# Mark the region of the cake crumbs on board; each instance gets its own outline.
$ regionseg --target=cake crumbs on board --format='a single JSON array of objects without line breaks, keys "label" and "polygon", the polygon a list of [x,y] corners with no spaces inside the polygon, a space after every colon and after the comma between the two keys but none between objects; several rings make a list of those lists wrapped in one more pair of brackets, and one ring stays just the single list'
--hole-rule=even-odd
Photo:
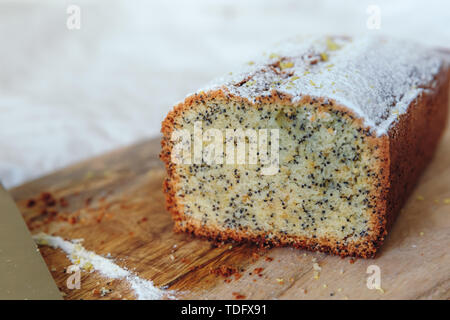
[{"label": "cake crumbs on board", "polygon": [[99,255],[91,251],[86,250],[81,244],[82,240],[76,240],[68,241],[56,236],[52,236],[44,233],[40,233],[33,236],[34,241],[39,245],[45,245],[56,249],[60,249],[64,251],[71,262],[77,265],[82,269],[88,272],[98,271],[103,276],[113,279],[123,279],[128,282],[135,295],[138,300],[159,300],[164,298],[175,299],[175,291],[168,291],[154,286],[153,282],[149,280],[143,279],[134,274],[130,271],[115,264],[112,260]]}]

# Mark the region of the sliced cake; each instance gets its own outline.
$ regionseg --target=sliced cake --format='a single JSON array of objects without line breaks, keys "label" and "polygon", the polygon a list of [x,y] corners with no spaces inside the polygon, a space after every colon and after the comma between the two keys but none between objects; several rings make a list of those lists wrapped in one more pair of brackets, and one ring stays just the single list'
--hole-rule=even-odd
[{"label": "sliced cake", "polygon": [[218,240],[249,241],[265,245],[285,245],[331,253],[343,256],[374,257],[398,213],[433,154],[446,124],[449,81],[449,67],[443,56],[435,51],[410,42],[378,37],[310,37],[290,40],[275,47],[237,72],[232,72],[203,89],[189,96],[169,113],[162,125],[163,136],[161,158],[166,164],[168,176],[164,184],[168,210],[172,213],[176,230]]}]

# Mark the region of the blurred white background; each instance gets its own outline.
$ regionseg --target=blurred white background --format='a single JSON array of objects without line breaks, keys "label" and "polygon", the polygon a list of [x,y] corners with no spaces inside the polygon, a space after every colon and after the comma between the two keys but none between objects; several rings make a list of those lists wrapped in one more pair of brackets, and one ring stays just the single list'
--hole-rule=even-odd
[{"label": "blurred white background", "polygon": [[[6,187],[11,187],[75,162],[142,139],[158,135],[161,121],[172,105],[214,77],[235,68],[273,43],[296,34],[328,33],[335,34],[360,34],[373,32],[408,38],[433,45],[450,47],[450,1],[443,0],[411,1],[364,1],[358,0],[346,1],[326,0],[304,1],[223,0],[95,1],[91,0],[53,1],[0,0],[0,179]],[[81,8],[81,30],[69,30],[66,25],[67,8],[72,3]],[[368,5],[377,5],[381,10],[380,30],[367,29]]]}]

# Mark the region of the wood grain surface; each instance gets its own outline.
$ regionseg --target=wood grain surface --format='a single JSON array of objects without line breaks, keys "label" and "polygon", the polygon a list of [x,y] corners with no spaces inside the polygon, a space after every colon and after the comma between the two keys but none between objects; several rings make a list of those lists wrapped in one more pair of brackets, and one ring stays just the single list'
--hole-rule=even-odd
[{"label": "wood grain surface", "polygon": [[[172,221],[165,209],[161,183],[166,173],[158,157],[160,148],[158,139],[143,142],[76,165],[10,190],[33,234],[43,231],[69,240],[83,238],[85,248],[102,255],[110,254],[118,265],[126,267],[141,277],[152,281],[159,287],[167,286],[171,290],[177,290],[177,299],[439,299],[450,299],[450,133],[448,129],[433,161],[422,177],[414,193],[407,203],[377,258],[369,260],[352,260],[289,248],[261,249],[248,244],[226,244],[217,246],[211,242],[172,232]],[[64,270],[71,263],[61,250],[41,246],[41,252],[57,284],[67,299],[136,299],[125,281],[102,278],[97,272],[82,272],[81,289],[67,289],[66,281],[69,276]],[[379,266],[381,273],[381,290],[369,290],[366,284],[368,276],[367,269],[370,265]],[[222,266],[239,271],[228,278],[213,272]],[[57,203],[44,203],[39,199],[43,192],[50,192]],[[102,297],[97,292],[103,287],[113,290]],[[314,277],[314,261],[320,266],[319,276]],[[35,205],[29,199],[38,199]]]}]

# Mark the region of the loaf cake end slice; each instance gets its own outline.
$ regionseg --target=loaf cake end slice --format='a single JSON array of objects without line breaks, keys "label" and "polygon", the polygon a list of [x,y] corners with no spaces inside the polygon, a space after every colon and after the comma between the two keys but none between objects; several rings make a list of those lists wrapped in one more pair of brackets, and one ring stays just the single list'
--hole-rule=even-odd
[{"label": "loaf cake end slice", "polygon": [[168,209],[172,214],[177,230],[216,240],[248,241],[271,245],[287,245],[346,256],[373,257],[382,243],[397,214],[432,155],[445,126],[448,96],[448,66],[442,57],[429,50],[407,42],[374,37],[352,39],[343,37],[321,37],[292,40],[277,47],[258,61],[250,62],[246,69],[218,80],[210,86],[188,97],[171,111],[163,122],[162,159],[166,165],[168,176],[164,184]]}]

